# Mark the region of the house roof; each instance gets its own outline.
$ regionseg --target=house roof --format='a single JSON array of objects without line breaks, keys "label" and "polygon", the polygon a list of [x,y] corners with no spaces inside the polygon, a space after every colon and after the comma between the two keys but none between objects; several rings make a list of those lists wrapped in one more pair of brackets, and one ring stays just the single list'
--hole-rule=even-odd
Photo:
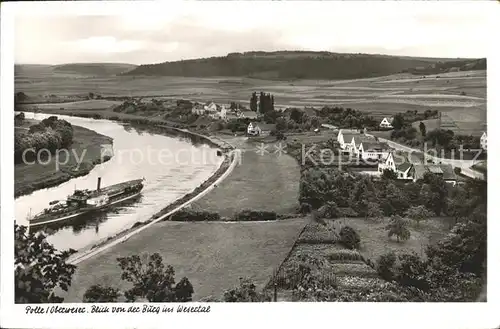
[{"label": "house roof", "polygon": [[[351,138],[349,140],[353,141],[352,140],[352,138],[354,138],[355,144],[358,145],[362,143],[364,144],[367,143],[377,143],[373,138],[366,136],[362,134],[353,134]],[[365,149],[365,146],[364,147]]]},{"label": "house roof", "polygon": [[271,131],[276,129],[276,124],[268,124],[262,123],[256,122],[258,123],[254,123],[254,127],[255,125],[258,126],[261,130],[266,131]]},{"label": "house roof", "polygon": [[406,172],[410,167],[411,169],[412,164],[408,162],[403,162],[405,163],[398,164],[396,167],[397,170],[402,172]]},{"label": "house roof", "polygon": [[363,149],[364,151],[373,150],[389,150],[390,148],[386,143],[374,141],[362,141],[361,144],[363,145]]},{"label": "house roof", "polygon": [[390,123],[392,123],[394,119],[393,117],[385,117],[381,120],[383,121],[385,119]]},{"label": "house roof", "polygon": [[457,176],[452,166],[448,164],[446,165],[441,164],[440,167],[443,172],[443,179],[448,180],[457,180]]},{"label": "house roof", "polygon": [[424,175],[428,172],[437,174],[442,175],[444,180],[456,180],[457,176],[454,171],[452,166],[448,164],[431,165],[419,164],[414,164],[415,172],[415,177],[418,181],[418,179],[423,179]]}]

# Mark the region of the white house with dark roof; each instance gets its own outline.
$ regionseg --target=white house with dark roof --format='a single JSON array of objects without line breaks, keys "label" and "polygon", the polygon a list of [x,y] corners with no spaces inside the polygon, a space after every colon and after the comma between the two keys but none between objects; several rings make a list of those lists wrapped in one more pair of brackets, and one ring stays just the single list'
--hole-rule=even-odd
[{"label": "white house with dark roof", "polygon": [[378,170],[381,174],[386,169],[394,171],[396,174],[398,179],[404,180],[408,180],[413,179],[412,172],[413,174],[413,165],[405,158],[400,159],[396,160],[394,156],[394,153],[390,152],[387,157],[385,161],[378,164]]},{"label": "white house with dark roof", "polygon": [[487,150],[487,136],[486,132],[483,132],[483,133],[480,139],[480,144],[481,148],[485,151]]},{"label": "white house with dark roof", "polygon": [[242,111],[238,113],[238,115],[241,119],[242,118],[256,119],[258,115],[256,112],[252,111]]},{"label": "white house with dark roof", "polygon": [[382,161],[386,159],[391,151],[391,149],[386,143],[374,141],[373,139],[369,141],[359,141],[359,145],[356,149],[359,157],[364,160],[375,160]]},{"label": "white house with dark roof", "polygon": [[381,128],[385,128],[389,129],[393,128],[392,123],[394,118],[392,117],[384,117],[379,125]]},{"label": "white house with dark roof", "polygon": [[[360,131],[354,130],[340,129],[337,138],[337,140],[339,143],[342,150],[348,151],[352,151],[356,149],[356,142],[360,142],[363,135],[358,132]],[[357,138],[356,140],[353,138]]]},{"label": "white house with dark roof", "polygon": [[251,136],[264,136],[269,135],[272,131],[276,130],[276,124],[268,124],[257,122],[250,122],[247,128],[247,134]]}]

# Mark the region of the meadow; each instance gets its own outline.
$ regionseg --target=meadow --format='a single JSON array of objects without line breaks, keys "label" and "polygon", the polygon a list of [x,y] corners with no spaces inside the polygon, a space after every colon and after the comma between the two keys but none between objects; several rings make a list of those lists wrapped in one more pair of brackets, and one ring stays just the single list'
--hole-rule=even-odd
[{"label": "meadow", "polygon": [[237,164],[231,175],[206,196],[191,205],[194,210],[201,210],[218,212],[222,216],[231,216],[244,209],[250,209],[262,211],[274,211],[278,213],[294,213],[298,208],[298,201],[300,169],[295,159],[285,154],[274,154],[275,150],[274,145],[267,146],[269,153],[263,154],[258,153],[257,145],[249,143],[240,143],[239,147],[243,147],[241,162]]},{"label": "meadow", "polygon": [[273,272],[290,251],[298,234],[306,223],[306,217],[265,223],[239,222],[228,223],[218,222],[192,222],[188,223],[172,222],[161,222],[124,242],[107,250],[96,256],[79,264],[69,291],[65,295],[65,302],[80,302],[87,288],[94,284],[109,285],[125,289],[129,286],[120,279],[121,271],[115,258],[138,254],[159,252],[165,263],[172,265],[176,273],[176,281],[186,275],[194,287],[194,301],[211,296],[219,299],[225,290],[237,286],[241,277],[248,277],[261,289],[267,283]]}]

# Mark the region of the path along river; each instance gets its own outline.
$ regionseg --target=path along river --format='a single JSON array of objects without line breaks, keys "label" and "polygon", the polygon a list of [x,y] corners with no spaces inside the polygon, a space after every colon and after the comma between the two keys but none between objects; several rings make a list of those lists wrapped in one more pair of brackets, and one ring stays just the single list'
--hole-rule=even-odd
[{"label": "path along river", "polygon": [[[95,167],[88,175],[71,180],[55,187],[36,191],[29,195],[19,197],[15,201],[15,212],[17,224],[27,225],[27,214],[35,214],[43,210],[53,200],[63,200],[76,189],[95,189],[98,177],[102,177],[102,187],[133,179],[145,178],[145,185],[140,198],[135,202],[121,206],[105,214],[83,217],[65,225],[47,229],[49,242],[59,249],[73,248],[78,249],[87,247],[103,240],[131,226],[138,221],[144,221],[169,204],[193,190],[214,174],[224,159],[216,155],[216,150],[205,144],[194,143],[188,138],[153,134],[111,121],[82,118],[58,115],[58,117],[78,126],[93,130],[99,133],[113,138],[113,157],[108,161]],[[41,120],[51,115],[41,114],[25,113],[26,117]],[[46,170],[56,170],[54,167]]]}]

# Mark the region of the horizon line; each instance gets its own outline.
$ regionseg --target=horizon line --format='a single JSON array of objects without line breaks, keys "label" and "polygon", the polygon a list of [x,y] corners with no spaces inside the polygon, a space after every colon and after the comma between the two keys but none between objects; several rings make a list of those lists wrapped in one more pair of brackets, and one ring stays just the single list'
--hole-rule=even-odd
[{"label": "horizon line", "polygon": [[145,63],[139,64],[123,62],[109,61],[82,62],[78,61],[74,62],[68,62],[56,64],[44,63],[19,63],[14,60],[14,65],[34,65],[53,66],[73,64],[123,64],[140,66],[143,65],[152,65],[185,61],[217,58],[226,57],[233,54],[262,53],[269,53],[290,52],[305,53],[309,52],[314,53],[323,53],[345,55],[361,55],[378,56],[401,57],[406,57],[418,59],[418,58],[435,59],[437,60],[442,59],[467,60],[472,60],[487,59],[487,57],[445,57],[423,56],[401,55],[378,53],[350,52],[336,52],[324,50],[273,50],[269,51],[261,50],[248,50],[250,51],[232,52],[227,53],[224,55],[217,55],[206,57],[183,58],[171,61],[167,61],[152,63]]}]

